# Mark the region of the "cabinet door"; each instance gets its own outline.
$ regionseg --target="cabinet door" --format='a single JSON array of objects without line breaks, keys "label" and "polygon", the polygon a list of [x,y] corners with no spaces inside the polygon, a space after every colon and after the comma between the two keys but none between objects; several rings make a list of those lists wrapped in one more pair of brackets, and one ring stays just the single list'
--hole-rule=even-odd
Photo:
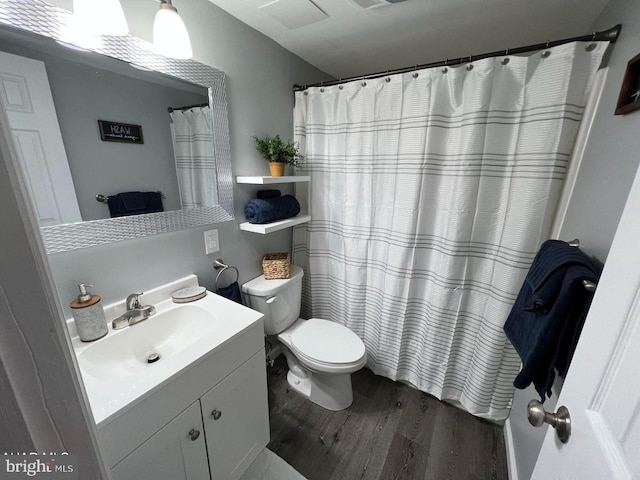
[{"label": "cabinet door", "polygon": [[208,392],[201,399],[202,409],[212,480],[233,480],[239,478],[267,444],[269,440],[269,428],[265,355],[261,350]]},{"label": "cabinet door", "polygon": [[157,480],[161,479],[182,480],[209,480],[208,463],[199,402],[196,402],[189,407],[141,445],[114,467],[111,471],[113,480]]}]

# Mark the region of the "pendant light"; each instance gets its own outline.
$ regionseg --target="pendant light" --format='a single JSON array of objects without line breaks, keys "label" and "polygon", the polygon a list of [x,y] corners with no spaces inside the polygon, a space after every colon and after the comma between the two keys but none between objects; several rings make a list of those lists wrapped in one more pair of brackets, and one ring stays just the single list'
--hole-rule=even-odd
[{"label": "pendant light", "polygon": [[161,0],[159,11],[156,14],[153,27],[153,44],[158,52],[168,57],[179,59],[188,59],[192,57],[192,50],[189,35],[185,25],[178,13],[177,9],[171,4],[171,0]]},{"label": "pendant light", "polygon": [[121,5],[119,0],[73,0],[75,27],[80,30],[95,35],[123,36],[128,34],[129,30],[127,22]]}]

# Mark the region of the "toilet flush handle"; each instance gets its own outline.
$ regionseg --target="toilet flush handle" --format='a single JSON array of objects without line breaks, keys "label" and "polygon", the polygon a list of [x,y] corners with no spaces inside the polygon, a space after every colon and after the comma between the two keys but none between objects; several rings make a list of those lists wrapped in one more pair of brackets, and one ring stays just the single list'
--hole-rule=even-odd
[{"label": "toilet flush handle", "polygon": [[265,302],[268,304],[270,304],[274,302],[278,297],[277,296],[274,296],[267,298]]}]

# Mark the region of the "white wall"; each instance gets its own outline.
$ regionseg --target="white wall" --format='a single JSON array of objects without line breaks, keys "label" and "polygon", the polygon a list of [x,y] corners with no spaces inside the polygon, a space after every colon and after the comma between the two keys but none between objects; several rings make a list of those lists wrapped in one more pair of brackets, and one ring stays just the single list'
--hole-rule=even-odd
[{"label": "white wall", "polygon": [[601,101],[594,122],[575,189],[561,233],[561,238],[580,238],[582,247],[586,252],[601,261],[605,262],[623,208],[640,161],[638,137],[640,130],[640,110],[626,115],[615,116],[614,113],[627,62],[640,52],[640,2],[628,0],[612,0],[597,19],[591,29],[595,31],[606,29],[618,23],[622,23],[622,32],[608,59],[609,72]]},{"label": "white wall", "polygon": [[[309,83],[330,77],[287,51],[271,40],[226,13],[206,0],[175,0],[174,4],[188,27],[193,45],[194,59],[224,71],[227,75],[232,165],[234,175],[268,174],[268,164],[257,155],[251,135],[280,134],[286,138],[293,138],[292,110],[293,106],[292,84]],[[96,285],[95,292],[103,296],[103,301],[107,303],[120,299],[135,291],[142,291],[190,273],[197,273],[203,285],[212,288],[215,277],[211,262],[218,256],[239,268],[242,282],[261,274],[261,258],[265,253],[290,250],[292,231],[286,230],[265,236],[239,231],[238,222],[243,220],[243,207],[257,188],[248,186],[236,186],[234,190],[236,221],[217,225],[222,249],[217,255],[204,255],[203,231],[211,226],[52,255],[49,259],[64,309],[76,294],[76,283],[88,282]],[[132,35],[151,41],[153,20],[159,4],[153,0],[122,0]],[[72,10],[71,0],[57,0],[51,3]]]},{"label": "white wall", "polygon": [[[579,237],[583,251],[604,263],[640,160],[638,134],[640,130],[640,110],[623,116],[613,116],[627,62],[640,52],[640,2],[628,0],[612,0],[596,20],[590,30],[597,31],[605,30],[619,23],[623,25],[622,31],[607,63],[610,69],[588,142],[574,192],[559,237],[568,240]],[[529,425],[526,416],[526,406],[529,400],[537,397],[534,388],[516,391],[508,424],[516,457],[518,480],[530,479],[547,427],[535,429]],[[554,410],[557,400],[557,393],[544,404],[547,409]]]}]

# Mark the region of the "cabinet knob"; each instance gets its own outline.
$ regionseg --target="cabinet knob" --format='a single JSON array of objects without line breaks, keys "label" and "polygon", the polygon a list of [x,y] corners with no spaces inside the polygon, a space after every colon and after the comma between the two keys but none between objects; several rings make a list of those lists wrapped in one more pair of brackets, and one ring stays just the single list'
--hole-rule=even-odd
[{"label": "cabinet knob", "polygon": [[221,411],[214,409],[211,414],[213,416],[214,420],[218,420],[221,417],[222,413]]},{"label": "cabinet knob", "polygon": [[199,437],[200,435],[200,431],[196,429],[191,429],[188,433],[189,436],[192,441],[196,441]]}]

